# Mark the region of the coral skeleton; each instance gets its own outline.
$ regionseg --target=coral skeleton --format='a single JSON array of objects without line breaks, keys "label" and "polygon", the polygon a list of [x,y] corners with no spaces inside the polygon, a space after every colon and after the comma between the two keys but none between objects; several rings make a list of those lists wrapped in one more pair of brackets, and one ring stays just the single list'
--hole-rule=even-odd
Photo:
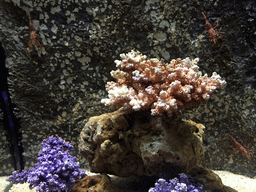
[{"label": "coral skeleton", "polygon": [[142,110],[151,109],[151,115],[158,115],[164,112],[166,112],[168,116],[172,116],[174,113],[190,107],[194,107],[209,100],[213,95],[214,90],[221,87],[226,84],[226,81],[221,79],[220,75],[213,71],[211,78],[206,75],[208,74],[202,75],[197,64],[199,60],[199,57],[192,60],[188,58],[182,59],[174,59],[168,64],[164,64],[162,60],[158,60],[157,58],[149,59],[146,56],[132,50],[132,51],[126,54],[120,54],[121,60],[115,60],[117,70],[111,71],[110,75],[118,81],[116,82],[107,82],[106,87],[108,94],[108,98],[103,99],[100,101],[106,105],[118,107],[123,107],[128,110],[132,110],[137,111]]}]

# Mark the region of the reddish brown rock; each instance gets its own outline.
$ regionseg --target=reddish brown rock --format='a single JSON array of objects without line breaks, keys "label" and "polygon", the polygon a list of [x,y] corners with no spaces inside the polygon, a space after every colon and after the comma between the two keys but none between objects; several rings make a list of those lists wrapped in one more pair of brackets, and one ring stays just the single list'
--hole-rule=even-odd
[{"label": "reddish brown rock", "polygon": [[84,127],[80,135],[80,140],[79,149],[82,154],[89,162],[91,168],[91,172],[112,174],[123,177],[132,176],[153,175],[170,170],[175,173],[187,172],[197,165],[197,164],[203,156],[202,137],[204,130],[204,126],[191,121],[187,121],[174,117],[170,118],[164,115],[158,116],[151,116],[149,111],[135,112],[128,114],[122,108],[117,111],[90,118],[88,122]]},{"label": "reddish brown rock", "polygon": [[211,170],[206,168],[199,164],[191,170],[188,174],[192,176],[198,182],[204,185],[204,190],[211,192],[211,191],[230,192],[237,192],[236,190],[223,184],[221,178]]},{"label": "reddish brown rock", "polygon": [[90,176],[86,176],[83,178],[78,180],[74,187],[73,186],[72,191],[77,192],[114,192],[118,192],[119,190],[115,187],[111,181],[110,176],[109,178],[106,174],[102,174],[100,175]]}]

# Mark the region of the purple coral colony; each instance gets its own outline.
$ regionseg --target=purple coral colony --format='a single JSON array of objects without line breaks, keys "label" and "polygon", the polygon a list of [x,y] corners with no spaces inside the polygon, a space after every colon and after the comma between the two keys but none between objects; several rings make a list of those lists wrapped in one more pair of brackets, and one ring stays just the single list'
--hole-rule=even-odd
[{"label": "purple coral colony", "polygon": [[203,190],[203,186],[201,185],[195,185],[194,187],[193,183],[192,185],[188,178],[184,173],[180,173],[182,174],[179,174],[179,179],[177,178],[175,178],[171,180],[168,182],[164,179],[159,179],[157,183],[156,182],[155,187],[150,189],[149,192],[200,192]]},{"label": "purple coral colony", "polygon": [[74,157],[69,154],[69,150],[73,148],[73,146],[56,135],[56,137],[52,136],[45,140],[41,143],[42,147],[38,154],[38,161],[35,165],[35,167],[27,171],[23,170],[19,173],[18,171],[13,172],[12,176],[10,176],[7,180],[12,182],[16,184],[17,183],[22,183],[26,182],[30,183],[30,188],[38,187],[35,190],[42,192],[57,192],[61,191],[70,190],[76,182],[77,178],[81,178],[85,173],[84,171],[79,169],[79,163],[76,162],[76,157]]},{"label": "purple coral colony", "polygon": [[[197,64],[199,59],[190,60],[189,58],[172,60],[169,64],[164,64],[162,60],[154,59],[147,59],[147,57],[139,52],[132,51],[126,54],[121,54],[121,60],[116,60],[115,62],[118,69],[110,73],[118,82],[108,82],[106,86],[108,93],[108,98],[102,99],[102,103],[118,107],[123,107],[128,111],[136,111],[150,109],[152,117],[160,114],[165,113],[170,117],[174,114],[186,108],[198,106],[201,103],[203,103],[210,99],[214,90],[221,87],[227,83],[214,71],[212,76],[202,75]],[[15,183],[22,183],[26,182],[30,183],[30,188],[37,187],[36,191],[63,191],[72,189],[77,179],[85,175],[84,171],[79,169],[79,163],[76,163],[76,158],[71,156],[68,150],[73,148],[71,144],[65,142],[58,136],[52,136],[42,142],[42,149],[38,154],[38,161],[32,169],[20,172],[16,171],[7,179]],[[183,191],[196,192],[202,191],[203,186],[191,183],[185,174],[179,174],[179,179],[175,178],[169,182],[163,179],[159,179],[154,188],[149,189],[149,192],[169,192],[174,191],[179,192]]]}]

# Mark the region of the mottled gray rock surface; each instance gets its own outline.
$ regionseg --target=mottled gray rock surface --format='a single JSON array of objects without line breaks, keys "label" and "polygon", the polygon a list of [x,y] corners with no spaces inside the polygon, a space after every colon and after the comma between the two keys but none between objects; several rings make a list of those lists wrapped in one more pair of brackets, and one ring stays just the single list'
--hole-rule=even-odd
[{"label": "mottled gray rock surface", "polygon": [[[86,165],[78,155],[78,137],[82,128],[90,117],[104,113],[110,109],[100,104],[100,100],[106,97],[105,84],[108,80],[112,80],[109,73],[112,69],[116,69],[114,60],[119,58],[119,54],[133,50],[137,50],[151,58],[163,58],[168,62],[173,58],[200,57],[199,65],[202,72],[210,74],[215,71],[228,82],[224,92],[217,93],[214,99],[196,109],[184,111],[184,117],[206,125],[204,144],[206,150],[205,157],[202,162],[206,167],[214,169],[225,169],[251,176],[255,175],[256,134],[255,109],[256,82],[255,73],[256,51],[255,1],[211,1],[183,0],[177,1],[161,0],[86,0],[76,1],[62,0],[58,1],[44,0],[0,0],[0,40],[6,52],[7,57],[6,64],[10,72],[9,82],[12,99],[17,108],[16,115],[20,117],[23,136],[24,155],[27,169],[35,163],[42,140],[57,133],[61,137],[76,146],[74,154],[78,156],[82,165]],[[218,26],[221,27],[222,37],[216,44],[211,44],[208,37],[202,15],[203,10],[212,26],[218,19]],[[6,170],[5,175],[13,170],[7,148],[7,141],[4,137],[0,137],[1,147],[0,158],[1,171]],[[30,39],[29,23],[26,11],[29,11],[43,48],[42,51],[34,46],[30,52],[27,45]],[[251,159],[247,160],[242,154],[236,152],[232,143],[227,137],[228,132],[244,145],[249,146]]]},{"label": "mottled gray rock surface", "polygon": [[123,177],[134,176],[144,176],[157,175],[161,172],[171,173],[173,175],[183,172],[187,173],[191,169],[196,166],[203,156],[202,138],[205,127],[201,124],[197,124],[191,121],[185,121],[178,118],[170,118],[166,115],[158,116],[151,116],[150,111],[136,112],[128,114],[121,108],[117,111],[90,118],[88,122],[81,131],[79,148],[82,155],[88,160],[92,172],[101,173],[105,173]]}]

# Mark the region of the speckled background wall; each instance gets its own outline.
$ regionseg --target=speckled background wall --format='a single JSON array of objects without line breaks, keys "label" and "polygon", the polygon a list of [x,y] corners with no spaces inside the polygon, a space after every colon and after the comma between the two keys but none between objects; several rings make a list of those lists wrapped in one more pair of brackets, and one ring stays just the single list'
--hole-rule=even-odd
[{"label": "speckled background wall", "polygon": [[[183,111],[184,117],[204,124],[206,128],[204,140],[205,152],[205,157],[202,162],[206,167],[214,169],[228,170],[254,177],[256,172],[255,161],[255,146],[256,140],[255,117],[256,81],[255,77],[256,67],[256,28],[253,24],[256,18],[255,11],[256,5],[254,1],[223,1],[215,0],[211,1],[183,0],[178,1],[166,0],[65,0],[52,1],[48,0],[1,0],[0,5],[0,39],[7,55],[6,65],[11,75],[9,79],[9,90],[17,109],[16,116],[21,118],[22,141],[24,150],[25,169],[29,169],[36,161],[41,141],[51,135],[57,134],[64,139],[71,142],[75,147],[73,154],[77,156],[82,166],[86,165],[78,153],[78,135],[89,117],[113,110],[102,105],[99,101],[106,96],[105,85],[108,80],[113,80],[108,72],[115,69],[114,59],[119,59],[119,53],[125,53],[131,50],[137,50],[151,58],[155,57],[162,58],[167,62],[174,58],[196,57],[200,58],[199,64],[201,72],[211,74],[214,70],[221,75],[227,82],[227,86],[216,94],[214,99],[196,109]],[[218,19],[218,26],[221,31],[221,37],[216,44],[210,43],[205,27],[202,10],[213,25]],[[26,12],[29,11],[43,48],[42,52],[38,47],[34,46],[32,51],[27,50],[30,38],[29,21]],[[251,158],[247,159],[241,154],[236,151],[227,135],[229,133],[249,148]],[[6,159],[6,140],[1,137],[0,169],[5,169],[4,173],[10,174],[13,169]]]}]

